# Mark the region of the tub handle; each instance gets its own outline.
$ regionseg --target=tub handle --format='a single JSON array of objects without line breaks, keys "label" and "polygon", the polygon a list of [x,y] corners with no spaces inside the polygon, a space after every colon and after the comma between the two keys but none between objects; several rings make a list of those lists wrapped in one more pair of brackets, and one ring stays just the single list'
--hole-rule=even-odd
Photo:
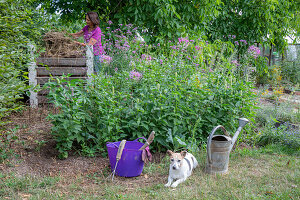
[{"label": "tub handle", "polygon": [[113,142],[107,142],[107,144],[111,144],[115,146],[116,148],[120,148]]},{"label": "tub handle", "polygon": [[207,153],[208,161],[211,165],[212,162],[211,157],[211,142],[213,135],[216,131],[217,129],[221,128],[225,135],[229,137],[230,137],[226,130],[222,125],[217,125],[219,126],[215,127],[211,133],[208,138],[207,147]]},{"label": "tub handle", "polygon": [[147,143],[147,139],[144,137],[140,137],[134,140],[135,142],[139,140],[140,139],[144,139]]}]

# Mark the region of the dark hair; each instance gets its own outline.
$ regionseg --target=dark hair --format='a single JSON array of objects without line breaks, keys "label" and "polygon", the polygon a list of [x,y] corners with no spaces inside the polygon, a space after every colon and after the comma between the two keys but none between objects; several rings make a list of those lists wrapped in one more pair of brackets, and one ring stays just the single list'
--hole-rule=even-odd
[{"label": "dark hair", "polygon": [[100,22],[98,15],[96,12],[87,12],[87,14],[86,14],[89,18],[91,22],[92,22],[94,26],[98,26]]}]

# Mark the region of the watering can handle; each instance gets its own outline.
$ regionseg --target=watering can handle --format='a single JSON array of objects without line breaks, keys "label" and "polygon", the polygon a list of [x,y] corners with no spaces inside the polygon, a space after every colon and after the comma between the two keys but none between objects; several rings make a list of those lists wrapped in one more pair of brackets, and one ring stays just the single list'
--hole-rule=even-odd
[{"label": "watering can handle", "polygon": [[217,125],[219,126],[215,127],[209,136],[207,144],[207,150],[208,162],[211,163],[212,163],[211,156],[211,150],[210,152],[211,142],[212,138],[217,129],[221,128],[225,135],[229,137],[230,137],[226,130],[222,125]]}]

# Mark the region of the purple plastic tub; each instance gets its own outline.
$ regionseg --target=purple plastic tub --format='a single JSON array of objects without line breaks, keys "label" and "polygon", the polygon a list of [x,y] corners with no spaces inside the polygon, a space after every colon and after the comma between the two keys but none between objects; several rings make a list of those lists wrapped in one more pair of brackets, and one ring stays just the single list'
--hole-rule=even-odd
[{"label": "purple plastic tub", "polygon": [[[140,139],[145,139],[143,140],[147,141],[144,137],[140,137],[133,141],[126,141],[126,142],[121,158],[118,162],[115,174],[119,176],[126,177],[134,177],[138,176],[142,173],[143,169],[144,163],[142,159],[142,150],[138,150],[145,144],[137,141]],[[119,142],[109,142],[106,144],[109,158],[110,162],[111,170],[113,171],[115,167],[116,161],[116,157],[119,145],[120,145],[121,141],[117,141]]]}]

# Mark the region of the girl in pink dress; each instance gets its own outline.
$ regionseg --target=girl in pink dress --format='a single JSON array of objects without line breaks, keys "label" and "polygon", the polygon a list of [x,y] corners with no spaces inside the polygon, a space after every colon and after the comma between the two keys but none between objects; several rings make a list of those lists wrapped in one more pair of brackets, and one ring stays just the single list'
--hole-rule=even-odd
[{"label": "girl in pink dress", "polygon": [[84,36],[85,43],[75,42],[78,44],[84,46],[88,45],[92,45],[93,46],[94,58],[94,71],[98,73],[100,70],[101,63],[100,60],[101,56],[104,52],[103,53],[103,48],[101,42],[101,30],[99,27],[99,18],[97,13],[95,12],[88,12],[86,15],[86,21],[87,25],[80,31],[76,33],[70,34],[75,38],[77,38],[81,36]]}]

